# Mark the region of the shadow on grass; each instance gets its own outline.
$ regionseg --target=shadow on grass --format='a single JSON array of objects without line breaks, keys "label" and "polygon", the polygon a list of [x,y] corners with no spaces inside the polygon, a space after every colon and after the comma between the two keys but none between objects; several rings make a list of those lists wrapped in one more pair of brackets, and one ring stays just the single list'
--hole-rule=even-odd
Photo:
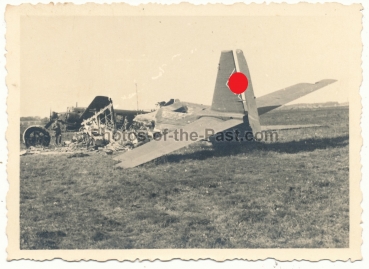
[{"label": "shadow on grass", "polygon": [[234,142],[228,143],[225,142],[221,143],[213,143],[212,150],[199,150],[195,152],[187,154],[172,154],[157,160],[157,165],[163,162],[165,157],[165,162],[174,163],[189,159],[196,160],[202,160],[214,157],[221,157],[246,153],[251,153],[257,151],[275,152],[292,154],[302,152],[310,152],[318,149],[339,148],[347,146],[349,139],[348,135],[331,138],[305,139],[297,141],[281,142],[270,143],[252,142],[248,142],[238,143]]}]

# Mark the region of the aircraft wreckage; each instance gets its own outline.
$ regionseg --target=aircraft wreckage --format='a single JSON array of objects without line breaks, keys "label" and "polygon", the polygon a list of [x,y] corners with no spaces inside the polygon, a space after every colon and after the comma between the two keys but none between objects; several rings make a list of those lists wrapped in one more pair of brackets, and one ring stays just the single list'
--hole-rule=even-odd
[{"label": "aircraft wreckage", "polygon": [[104,96],[96,96],[87,108],[79,107],[75,107],[67,108],[66,112],[59,113],[55,112],[51,113],[49,122],[44,126],[30,126],[23,132],[23,142],[27,148],[31,147],[47,147],[50,143],[52,135],[50,129],[55,121],[58,121],[63,127],[64,131],[80,132],[90,136],[88,139],[93,139],[90,134],[95,133],[93,129],[98,130],[100,136],[102,131],[118,131],[132,126],[134,117],[140,114],[147,113],[149,111],[139,110],[130,110],[114,109],[112,100],[108,97]]},{"label": "aircraft wreckage", "polygon": [[[62,125],[63,132],[74,132],[77,142],[83,142],[85,146],[100,146],[116,141],[122,144],[127,144],[128,141],[131,146],[136,139],[135,144],[141,145],[144,141],[153,137],[161,131],[155,129],[155,118],[150,116],[152,111],[138,110],[130,110],[114,109],[112,100],[106,96],[96,96],[87,108],[79,107],[75,107],[67,108],[67,111],[62,113],[52,112],[48,123],[44,126],[34,125],[27,128],[23,133],[23,142],[27,148],[45,148],[49,146],[53,135],[52,127],[56,120]],[[168,106],[179,100],[172,99],[167,102],[163,101],[156,104],[157,106],[162,107]],[[122,142],[123,132],[129,133],[135,136]],[[149,116],[140,120],[138,116],[150,112]],[[140,141],[137,141],[137,133],[141,134]],[[65,141],[67,144],[72,141]]]},{"label": "aircraft wreckage", "polygon": [[[90,126],[104,127],[105,132],[112,132],[112,138],[117,133],[128,130],[123,126],[124,118],[129,119],[129,124],[137,129],[146,129],[150,135],[143,143],[138,143],[139,147],[119,155],[113,159],[120,161],[116,166],[127,168],[135,167],[201,140],[207,140],[217,134],[234,128],[247,129],[253,134],[267,130],[276,130],[312,127],[318,125],[284,125],[262,126],[259,120],[259,116],[335,82],[335,79],[324,79],[315,83],[299,83],[257,98],[255,97],[249,70],[242,50],[230,51],[221,51],[212,103],[210,106],[172,100],[166,103],[162,102],[158,103],[160,108],[152,112],[125,110],[114,110],[112,102],[108,97],[100,96],[96,97],[87,109],[75,108],[59,115],[58,119],[66,124],[67,128],[88,133],[90,138],[94,136]],[[55,118],[54,113],[50,118],[50,122],[45,126],[31,126],[24,133],[23,137],[24,143],[28,146],[38,145],[45,146],[50,143],[50,133],[46,130]],[[248,83],[243,94],[236,94],[231,91],[229,85],[230,77],[236,73],[241,73],[247,78]],[[174,133],[181,132],[201,134],[192,139],[176,140]],[[211,129],[214,133],[206,134],[206,129]],[[155,139],[155,136],[160,138],[164,136],[171,139]],[[101,131],[94,135],[100,137]]]}]

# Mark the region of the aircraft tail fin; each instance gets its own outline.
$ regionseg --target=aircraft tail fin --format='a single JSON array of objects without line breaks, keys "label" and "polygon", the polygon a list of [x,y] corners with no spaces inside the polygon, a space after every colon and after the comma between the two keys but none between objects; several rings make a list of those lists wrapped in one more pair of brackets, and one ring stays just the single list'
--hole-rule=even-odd
[{"label": "aircraft tail fin", "polygon": [[212,103],[211,109],[214,111],[228,113],[235,113],[244,114],[244,109],[242,101],[238,96],[229,90],[228,86],[228,82],[229,78],[233,73],[237,72],[235,62],[232,49],[228,51],[222,51],[221,54],[218,67],[218,71],[216,81]]},{"label": "aircraft tail fin", "polygon": [[253,87],[249,69],[245,58],[242,50],[236,50],[236,55],[238,63],[239,68],[239,72],[243,73],[248,79],[248,85],[247,89],[244,94],[245,95],[246,105],[245,110],[247,110],[248,120],[250,126],[253,132],[253,133],[260,132],[261,130],[257,105],[256,103],[256,99],[254,95]]},{"label": "aircraft tail fin", "polygon": [[[231,113],[245,114],[245,109],[247,112],[247,116],[245,119],[245,124],[249,125],[254,133],[261,131],[259,116],[249,71],[246,60],[243,54],[242,50],[237,50],[235,53],[231,50],[227,51],[222,51],[221,53],[213,98],[211,109],[218,112]],[[248,79],[248,87],[245,93],[246,105],[244,106],[242,98],[231,91],[228,86],[228,81],[231,75],[236,72],[242,72]]]}]

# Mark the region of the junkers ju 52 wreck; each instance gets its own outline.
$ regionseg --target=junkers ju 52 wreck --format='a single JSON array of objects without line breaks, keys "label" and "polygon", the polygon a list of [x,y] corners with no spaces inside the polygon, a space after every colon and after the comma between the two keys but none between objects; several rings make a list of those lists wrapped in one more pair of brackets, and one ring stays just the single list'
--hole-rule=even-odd
[{"label": "junkers ju 52 wreck", "polygon": [[[261,132],[267,130],[277,130],[315,127],[318,125],[277,125],[261,126],[259,116],[335,82],[335,79],[324,79],[314,83],[299,83],[257,98],[255,97],[249,70],[242,50],[230,51],[221,51],[212,102],[211,106],[178,101],[174,99],[166,103],[162,102],[157,104],[161,107],[152,113],[134,110],[114,110],[111,99],[103,96],[97,96],[87,108],[73,108],[65,113],[51,114],[49,123],[44,126],[31,126],[24,132],[23,139],[27,147],[40,145],[45,146],[49,145],[51,137],[47,129],[56,119],[64,124],[67,130],[83,131],[92,126],[96,126],[113,133],[123,127],[127,131],[126,124],[132,125],[136,124],[144,126],[152,125],[151,136],[140,143],[137,143],[134,149],[119,155],[113,158],[120,163],[115,165],[124,168],[132,168],[167,154],[201,140],[209,140],[214,134],[222,133],[233,128],[251,130],[252,137]],[[247,82],[240,93],[234,92],[231,88],[229,83],[234,74],[241,74]],[[190,139],[177,139],[178,132],[196,135]],[[213,130],[209,134],[207,130]]]},{"label": "junkers ju 52 wreck", "polygon": [[104,96],[96,96],[87,108],[81,107],[75,107],[67,108],[67,112],[56,113],[58,112],[52,112],[50,116],[50,121],[44,126],[30,126],[23,132],[23,142],[27,148],[32,146],[35,147],[40,146],[45,147],[49,146],[52,136],[49,130],[53,123],[56,121],[60,122],[64,130],[77,132],[89,125],[95,124],[99,127],[101,126],[106,130],[118,130],[123,128],[127,128],[132,124],[134,117],[140,114],[147,113],[146,111],[140,110],[130,110],[114,109],[112,100],[108,97]]},{"label": "junkers ju 52 wreck", "polygon": [[[159,130],[166,130],[164,139],[154,139],[143,145],[130,151],[113,158],[120,162],[116,165],[123,168],[132,168],[167,154],[201,140],[210,138],[213,134],[220,133],[233,128],[242,129],[251,129],[251,134],[256,134],[266,130],[273,130],[292,129],[310,127],[314,127],[317,125],[276,125],[262,126],[259,120],[259,116],[301,97],[306,95],[337,81],[333,79],[324,79],[312,84],[310,83],[299,83],[294,85],[257,98],[255,97],[248,66],[242,50],[231,51],[221,51],[212,103],[211,106],[207,106],[185,102],[175,102],[171,105],[163,107],[152,113],[137,116],[134,121],[155,118],[155,128]],[[241,73],[248,82],[240,94],[231,91],[230,82],[232,75]],[[195,134],[191,139],[177,139],[177,133]],[[213,131],[210,135],[205,131],[210,129]]]}]

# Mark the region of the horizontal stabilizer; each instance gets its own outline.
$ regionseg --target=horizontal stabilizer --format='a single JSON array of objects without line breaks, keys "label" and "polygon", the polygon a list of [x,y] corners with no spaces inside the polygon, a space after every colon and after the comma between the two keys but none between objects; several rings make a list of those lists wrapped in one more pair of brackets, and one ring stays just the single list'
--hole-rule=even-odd
[{"label": "horizontal stabilizer", "polygon": [[295,100],[299,98],[315,91],[332,83],[336,82],[336,80],[330,79],[325,79],[320,81],[313,84],[307,83],[300,83],[266,95],[257,98],[256,101],[258,108],[259,115],[265,114],[265,113]]},{"label": "horizontal stabilizer", "polygon": [[261,126],[261,130],[264,131],[281,130],[297,129],[306,128],[318,127],[322,127],[322,125],[319,125],[312,124],[308,125],[273,125]]}]

